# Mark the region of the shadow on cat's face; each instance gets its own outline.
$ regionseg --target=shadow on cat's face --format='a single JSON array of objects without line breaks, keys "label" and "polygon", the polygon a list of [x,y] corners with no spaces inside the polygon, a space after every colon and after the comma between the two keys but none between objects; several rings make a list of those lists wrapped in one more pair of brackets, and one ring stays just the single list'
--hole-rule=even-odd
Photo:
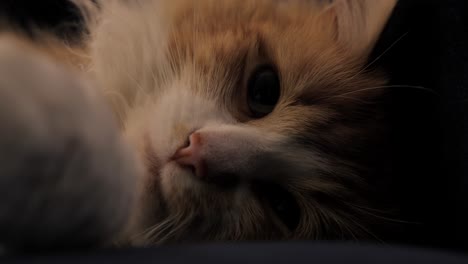
[{"label": "shadow on cat's face", "polygon": [[[387,0],[367,1],[357,4],[352,1],[338,1],[331,6],[313,4],[309,1],[235,0],[180,0],[172,1],[137,1],[132,4],[103,3],[102,20],[94,29],[92,44],[96,78],[109,92],[110,97],[122,122],[125,134],[138,150],[147,174],[142,177],[141,209],[135,220],[130,239],[135,243],[149,244],[178,241],[309,238],[326,239],[350,239],[371,237],[368,214],[369,203],[366,193],[366,157],[370,152],[371,136],[378,128],[378,109],[375,102],[380,93],[378,87],[385,83],[382,78],[364,69],[366,58],[393,5]],[[386,8],[374,9],[376,2],[386,2]]]}]

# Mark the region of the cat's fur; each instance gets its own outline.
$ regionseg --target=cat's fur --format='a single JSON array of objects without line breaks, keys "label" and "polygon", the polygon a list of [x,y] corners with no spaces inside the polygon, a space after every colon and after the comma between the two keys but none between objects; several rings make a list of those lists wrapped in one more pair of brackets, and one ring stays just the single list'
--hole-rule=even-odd
[{"label": "cat's fur", "polygon": [[[338,0],[334,1],[276,0],[145,0],[123,1],[99,1],[99,9],[85,1],[74,1],[83,8],[89,32],[78,49],[44,38],[31,46],[29,41],[5,33],[0,36],[1,178],[0,239],[6,244],[52,245],[66,241],[101,241],[109,239],[143,245],[182,241],[258,239],[360,239],[373,238],[374,227],[388,224],[375,213],[381,209],[374,202],[370,161],[380,136],[379,89],[371,89],[386,84],[380,74],[366,70],[367,58],[397,0]],[[247,81],[257,66],[266,63],[273,65],[280,74],[281,97],[273,112],[262,118],[251,118],[246,102]],[[298,224],[289,229],[278,217],[271,206],[257,189],[272,184],[281,187],[294,201],[298,214]],[[206,180],[199,180],[193,173],[170,158],[184,145],[194,131],[203,143],[202,155],[207,165]],[[241,182],[233,188],[223,188],[215,182],[227,175],[233,175]],[[102,95],[113,109],[117,122],[108,114]],[[70,65],[70,69],[60,69],[60,64]],[[77,230],[82,235],[70,238]],[[64,165],[63,171],[53,169]]]}]

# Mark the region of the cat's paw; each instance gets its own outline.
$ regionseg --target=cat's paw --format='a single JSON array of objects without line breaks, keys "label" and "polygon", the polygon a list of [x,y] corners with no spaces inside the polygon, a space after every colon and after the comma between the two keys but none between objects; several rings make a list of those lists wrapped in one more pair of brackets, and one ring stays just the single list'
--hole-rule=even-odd
[{"label": "cat's paw", "polygon": [[122,141],[115,121],[111,113],[104,104],[81,78],[15,38],[0,36],[0,243],[12,248],[46,249],[94,246],[107,242],[115,237],[125,226],[135,201],[135,178],[137,171],[132,154]]}]

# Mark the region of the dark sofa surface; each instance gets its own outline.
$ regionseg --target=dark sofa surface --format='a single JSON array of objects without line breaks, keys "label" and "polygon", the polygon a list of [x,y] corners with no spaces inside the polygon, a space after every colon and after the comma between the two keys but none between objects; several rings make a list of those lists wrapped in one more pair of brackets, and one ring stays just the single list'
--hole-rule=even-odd
[{"label": "dark sofa surface", "polygon": [[[407,219],[421,224],[409,226],[404,232],[408,237],[406,244],[464,250],[468,252],[468,60],[468,0],[400,0],[392,18],[374,52],[373,59],[377,59],[373,66],[385,69],[390,77],[390,84],[401,86],[419,86],[431,90],[396,88],[392,90],[388,103],[394,125],[390,139],[393,153],[398,158],[393,167],[394,177],[382,181],[395,189],[395,196],[402,204],[401,210]],[[214,263],[263,262],[278,263],[282,262],[353,263],[468,263],[468,260],[454,254],[437,253],[412,249],[340,245],[333,244],[281,243],[277,244],[258,244],[198,245],[152,249],[109,251],[79,256],[75,254],[65,256],[33,258],[8,258],[0,260],[18,263],[30,261],[77,262],[113,262],[117,263],[138,262],[179,263],[190,261]],[[31,19],[47,27],[56,25],[57,21],[77,19],[71,12],[63,12],[66,0],[46,0],[38,1],[16,0],[0,0],[0,10],[23,23]],[[60,33],[76,29],[71,23],[72,27],[58,28]]]},{"label": "dark sofa surface", "polygon": [[290,242],[288,243],[258,243],[236,244],[212,244],[165,247],[150,249],[136,249],[83,254],[68,254],[64,255],[23,257],[15,258],[0,258],[0,262],[5,263],[120,263],[147,263],[170,264],[195,263],[213,264],[218,263],[240,263],[251,264],[267,263],[271,264],[280,263],[298,263],[339,264],[343,263],[358,264],[369,264],[373,263],[384,264],[416,264],[420,263],[435,264],[468,264],[468,256],[430,251],[401,248],[382,247],[324,243]]}]

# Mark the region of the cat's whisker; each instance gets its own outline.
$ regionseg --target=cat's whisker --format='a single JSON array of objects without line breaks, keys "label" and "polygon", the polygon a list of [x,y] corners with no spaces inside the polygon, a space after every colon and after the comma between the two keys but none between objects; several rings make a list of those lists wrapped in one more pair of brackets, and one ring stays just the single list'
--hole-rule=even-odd
[{"label": "cat's whisker", "polygon": [[[362,237],[357,235],[353,229],[353,225],[348,221],[348,218],[344,218],[340,215],[333,211],[331,211],[321,206],[317,206],[313,208],[317,214],[316,216],[317,218],[315,222],[324,225],[322,228],[317,228],[315,232],[316,232],[316,238],[319,239],[321,238],[320,230],[330,230],[330,228],[338,228],[341,233],[342,239],[349,239],[350,237],[355,241],[359,241],[358,237]],[[336,231],[338,230],[333,230]]]},{"label": "cat's whisker", "polygon": [[371,104],[375,102],[370,101],[366,101],[359,98],[352,97],[346,96],[335,96],[332,98],[341,98],[354,101],[360,104]]},{"label": "cat's whisker", "polygon": [[360,206],[352,203],[344,202],[347,206],[353,207],[355,209],[360,211],[360,212],[375,218],[381,219],[390,222],[405,224],[414,224],[416,225],[421,223],[415,222],[407,221],[399,219],[390,218],[379,214],[384,214],[386,213],[379,210],[374,209]]},{"label": "cat's whisker", "polygon": [[132,81],[133,81],[137,88],[138,89],[136,94],[137,96],[141,96],[144,95],[142,96],[148,95],[148,93],[140,83],[141,82],[139,82],[129,73],[127,73],[128,78]]},{"label": "cat's whisker", "polygon": [[353,79],[358,76],[359,76],[377,62],[386,54],[400,42],[403,38],[407,36],[409,32],[407,32],[397,39],[386,49],[378,56],[372,61],[369,63],[362,69],[353,76],[352,75],[352,79]]},{"label": "cat's whisker", "polygon": [[154,69],[151,69],[151,77],[153,82],[153,86],[157,86],[159,82],[159,80],[156,75]]},{"label": "cat's whisker", "polygon": [[190,221],[188,220],[183,220],[183,222],[179,223],[169,230],[169,232],[162,237],[157,237],[155,236],[157,243],[162,244],[166,242],[167,241],[181,230],[185,229]]},{"label": "cat's whisker", "polygon": [[[320,221],[324,227],[325,230],[327,230],[331,227],[329,219],[327,212],[324,211],[321,206],[317,206],[314,210],[316,213],[315,217],[319,219],[321,219],[321,221]],[[321,230],[320,229],[319,227],[316,232],[317,233]],[[340,227],[342,226],[338,225],[340,229],[342,228]],[[314,222],[318,222],[317,220]],[[320,234],[316,234],[319,235],[321,235]]]},{"label": "cat's whisker", "polygon": [[162,222],[159,223],[154,226],[144,234],[144,240],[150,243],[155,244],[161,244],[167,241],[190,223],[192,219],[192,214],[186,214],[178,213],[180,214],[173,215],[167,218]]},{"label": "cat's whisker", "polygon": [[357,221],[350,217],[349,220],[350,222],[351,220],[352,224],[368,235],[370,236],[377,241],[378,241],[383,244],[386,244],[386,242],[380,238],[375,234],[369,230],[369,229],[365,227]]},{"label": "cat's whisker", "polygon": [[165,221],[159,222],[132,236],[132,240],[135,241],[139,241],[143,239],[143,241],[147,241],[154,233],[159,232],[160,232],[160,230],[164,228],[168,228],[171,226],[169,225],[174,219],[171,217],[169,217],[164,220]]},{"label": "cat's whisker", "polygon": [[159,243],[164,243],[165,239],[167,235],[165,235],[163,234],[169,230],[173,230],[174,228],[175,227],[171,224],[166,224],[168,225],[161,225],[162,228],[155,230],[158,232],[154,232],[151,234],[147,234],[149,235],[145,236],[145,240],[149,242],[151,244],[155,243],[156,241]]},{"label": "cat's whisker", "polygon": [[352,237],[354,241],[359,241],[358,237],[356,236],[355,232],[348,222],[340,216],[338,216],[333,212],[328,211],[330,212],[325,212],[324,216],[326,216],[321,218],[324,219],[329,219],[335,223],[341,231],[342,235],[345,239],[349,237],[350,236]]},{"label": "cat's whisker", "polygon": [[435,96],[440,96],[440,94],[428,88],[422,86],[404,85],[385,85],[387,86],[383,86],[369,87],[356,90],[347,92],[337,95],[330,96],[328,97],[324,97],[316,99],[316,101],[328,100],[330,99],[342,97],[344,98],[345,96],[354,94],[376,90],[387,89],[399,89],[397,88],[406,89],[411,89],[418,90],[426,92]]},{"label": "cat's whisker", "polygon": [[155,225],[149,231],[144,234],[145,238],[149,239],[150,238],[156,236],[161,233],[162,233],[166,230],[172,227],[172,225],[176,220],[176,218],[174,217],[169,217],[162,222],[161,222]]},{"label": "cat's whisker", "polygon": [[[343,229],[341,228],[344,228],[347,234],[351,235],[351,236],[355,242],[359,241],[359,240],[355,234],[354,233],[351,227],[350,227],[346,224],[341,224],[339,225],[342,232],[343,232]],[[345,237],[347,237],[346,234]]]}]

